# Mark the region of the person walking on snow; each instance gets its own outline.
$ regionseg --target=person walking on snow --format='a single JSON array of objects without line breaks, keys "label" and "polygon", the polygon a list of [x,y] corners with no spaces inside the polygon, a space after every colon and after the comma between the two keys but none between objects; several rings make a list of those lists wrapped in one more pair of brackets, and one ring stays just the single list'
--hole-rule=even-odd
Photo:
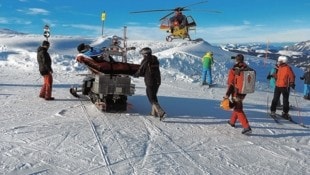
[{"label": "person walking on snow", "polygon": [[[202,85],[207,85],[207,84],[211,85],[212,83],[212,74],[211,70],[212,66],[214,63],[213,57],[213,53],[210,51],[206,53],[202,58]],[[207,78],[207,82],[206,80]]]},{"label": "person walking on snow", "polygon": [[290,88],[295,89],[295,75],[291,67],[287,64],[288,58],[285,56],[279,56],[278,58],[278,62],[279,68],[278,66],[278,71],[275,76],[276,80],[276,85],[272,102],[270,109],[271,111],[271,116],[275,117],[276,113],[276,107],[282,93],[283,99],[283,108],[282,117],[290,121],[290,117],[288,113],[289,111],[289,98]]},{"label": "person walking on snow", "polygon": [[152,55],[152,50],[148,47],[144,47],[146,48],[141,49],[139,53],[143,56],[143,61],[142,59],[141,64],[138,70],[134,75],[134,77],[144,76],[144,80],[146,87],[146,94],[150,103],[152,108],[150,113],[151,115],[156,117],[160,117],[160,121],[164,118],[166,113],[165,112],[161,107],[159,104],[158,100],[157,95],[158,90],[161,84],[161,78],[158,59],[156,56]]},{"label": "person walking on snow", "polygon": [[[275,76],[278,70],[278,64],[274,64],[276,65],[273,67],[272,67],[267,76],[267,78],[269,81],[270,88],[272,88],[273,92],[274,92],[276,84],[276,81]],[[281,107],[281,104],[280,99],[277,104],[277,107]]]},{"label": "person walking on snow", "polygon": [[306,99],[310,100],[310,67],[309,65],[303,76],[299,78],[302,80],[304,80],[304,92],[303,90],[304,99]]},{"label": "person walking on snow", "polygon": [[250,134],[252,131],[246,116],[243,110],[243,101],[246,95],[247,94],[242,94],[238,93],[235,82],[236,78],[240,75],[240,71],[247,70],[248,66],[244,63],[244,57],[242,54],[238,54],[235,58],[235,65],[229,70],[227,84],[228,86],[226,94],[224,98],[228,98],[227,99],[231,96],[232,103],[231,101],[230,106],[232,109],[233,107],[233,111],[229,120],[228,123],[230,126],[235,127],[235,124],[237,120],[238,119],[244,129],[242,130],[242,134]]},{"label": "person walking on snow", "polygon": [[39,67],[39,71],[40,73],[43,77],[43,83],[39,96],[40,98],[44,98],[46,100],[54,100],[54,97],[52,97],[52,87],[53,81],[52,72],[53,74],[52,63],[51,58],[48,52],[49,46],[50,48],[50,44],[47,40],[43,41],[42,45],[38,47],[37,52],[37,60]]}]

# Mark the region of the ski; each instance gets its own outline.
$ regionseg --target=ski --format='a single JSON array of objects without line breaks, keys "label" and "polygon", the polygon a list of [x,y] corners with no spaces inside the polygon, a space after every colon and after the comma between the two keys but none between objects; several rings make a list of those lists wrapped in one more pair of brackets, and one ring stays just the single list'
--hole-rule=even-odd
[{"label": "ski", "polygon": [[299,125],[300,126],[304,128],[310,128],[310,127],[305,125],[302,123],[300,123],[296,121],[291,118],[288,120],[282,117],[282,115],[276,114],[275,116],[270,114],[269,112],[269,116],[276,122],[274,123],[281,124],[281,122],[279,120],[280,118],[293,124]]},{"label": "ski", "polygon": [[164,115],[160,116],[160,121],[164,121],[164,120],[167,116],[166,112]]},{"label": "ski", "polygon": [[280,115],[279,114],[280,117],[287,121],[292,122],[290,123],[298,125],[304,128],[309,128],[309,126],[307,126],[302,123],[297,122],[291,118],[288,120],[284,118]]},{"label": "ski", "polygon": [[278,116],[272,115],[269,113],[268,115],[278,124],[280,124],[279,119],[276,117]]}]

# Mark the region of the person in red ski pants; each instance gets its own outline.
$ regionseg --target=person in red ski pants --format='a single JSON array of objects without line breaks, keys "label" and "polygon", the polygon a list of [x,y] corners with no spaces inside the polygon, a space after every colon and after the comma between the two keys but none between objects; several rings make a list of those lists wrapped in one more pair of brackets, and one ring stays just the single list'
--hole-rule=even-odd
[{"label": "person in red ski pants", "polygon": [[38,47],[37,52],[37,60],[39,67],[39,71],[40,73],[43,77],[43,83],[39,96],[40,98],[44,98],[46,100],[54,100],[54,97],[52,97],[52,87],[53,81],[52,72],[53,74],[52,63],[51,58],[48,52],[47,52],[49,48],[50,44],[47,40],[43,41],[42,45]]},{"label": "person in red ski pants", "polygon": [[235,127],[235,124],[237,120],[238,119],[244,129],[242,130],[242,134],[248,134],[252,132],[252,130],[250,126],[246,116],[243,110],[243,101],[246,95],[247,94],[241,94],[237,92],[235,85],[235,76],[239,74],[240,71],[247,69],[248,66],[244,63],[244,57],[242,54],[238,54],[235,58],[236,64],[229,70],[227,84],[228,84],[228,88],[226,94],[224,98],[228,98],[231,96],[232,102],[231,100],[230,107],[234,109],[228,122],[229,126]]}]

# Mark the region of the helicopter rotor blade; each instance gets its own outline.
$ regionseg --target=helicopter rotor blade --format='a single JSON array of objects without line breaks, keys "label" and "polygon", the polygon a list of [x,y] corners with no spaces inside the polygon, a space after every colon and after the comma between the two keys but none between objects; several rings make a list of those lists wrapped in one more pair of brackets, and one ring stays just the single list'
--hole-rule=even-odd
[{"label": "helicopter rotor blade", "polygon": [[151,10],[139,11],[129,12],[132,13],[142,13],[155,12],[168,11],[172,11],[175,9],[160,9],[156,10]]},{"label": "helicopter rotor blade", "polygon": [[174,13],[175,12],[170,12],[170,13],[161,18],[160,17],[160,21],[166,18]]},{"label": "helicopter rotor blade", "polygon": [[184,9],[188,7],[200,4],[209,2],[207,1],[203,1],[195,3],[182,7]]},{"label": "helicopter rotor blade", "polygon": [[221,11],[215,10],[204,10],[194,9],[196,10],[191,10],[194,11],[202,12],[213,13],[223,13]]}]

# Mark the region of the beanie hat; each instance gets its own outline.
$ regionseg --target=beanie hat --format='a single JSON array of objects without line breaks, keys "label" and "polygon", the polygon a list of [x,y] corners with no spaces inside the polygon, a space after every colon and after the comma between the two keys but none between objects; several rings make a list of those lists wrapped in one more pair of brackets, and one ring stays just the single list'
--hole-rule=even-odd
[{"label": "beanie hat", "polygon": [[44,40],[42,43],[42,46],[50,46],[50,43],[48,41]]},{"label": "beanie hat", "polygon": [[83,53],[87,51],[88,51],[88,49],[87,45],[86,45],[83,43],[80,44],[80,46],[79,44],[77,48],[78,52]]},{"label": "beanie hat", "polygon": [[208,51],[206,54],[207,57],[212,57],[213,56],[213,52],[212,51]]},{"label": "beanie hat", "polygon": [[244,56],[242,54],[238,54],[235,58],[238,63],[240,62],[244,62]]}]

